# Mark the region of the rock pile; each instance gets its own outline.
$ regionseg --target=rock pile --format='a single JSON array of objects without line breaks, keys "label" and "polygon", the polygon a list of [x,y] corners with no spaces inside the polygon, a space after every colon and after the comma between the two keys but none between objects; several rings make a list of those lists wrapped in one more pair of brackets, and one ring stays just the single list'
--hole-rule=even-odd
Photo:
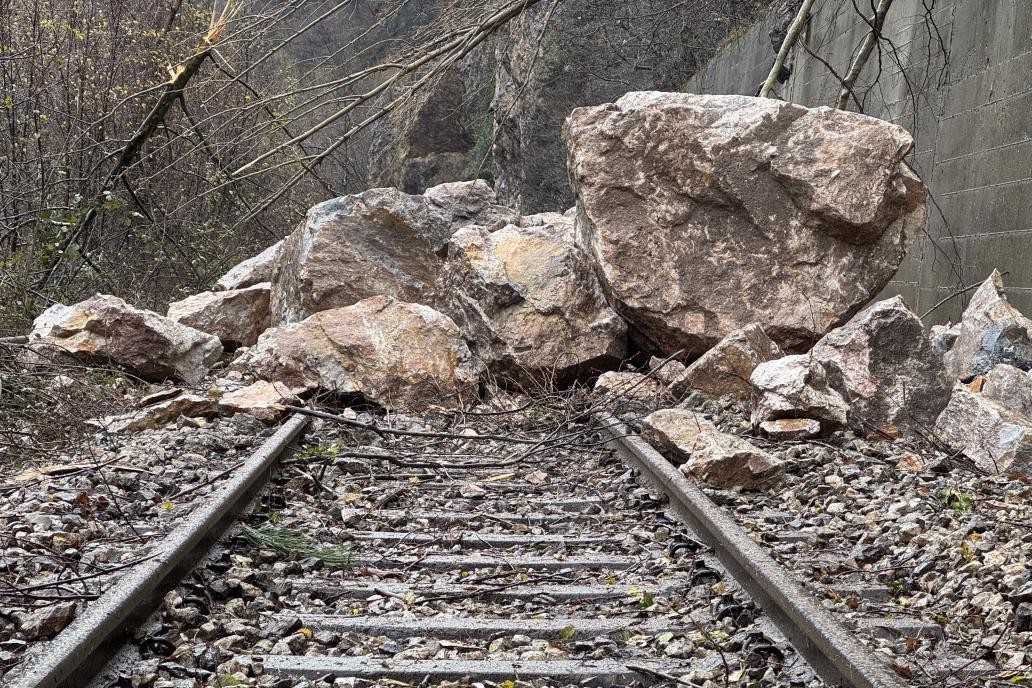
[{"label": "rock pile", "polygon": [[[37,320],[31,338],[38,356],[47,351],[120,366],[147,380],[200,384],[224,351],[236,352],[207,392],[194,388],[148,400],[136,415],[105,420],[109,429],[145,429],[173,420],[245,412],[271,423],[302,396],[322,391],[407,410],[464,406],[478,395],[483,379],[522,386],[589,381],[611,402],[649,411],[673,399],[680,407],[651,416],[646,431],[693,475],[721,485],[768,485],[777,465],[739,434],[793,441],[848,431],[859,437],[937,437],[989,473],[1032,471],[1032,323],[1007,301],[998,272],[975,293],[960,323],[929,332],[899,297],[870,303],[896,269],[925,215],[924,188],[902,161],[913,141],[901,127],[853,113],[755,98],[651,93],[630,93],[611,105],[577,109],[565,125],[576,209],[524,217],[500,204],[484,181],[446,183],[414,196],[395,189],[375,189],[318,204],[291,236],[232,269],[209,291],[172,303],[166,319],[108,296],[50,309]],[[725,436],[694,410],[701,398],[732,405],[749,415],[745,428]],[[628,354],[628,332],[652,358],[649,375],[619,369]]]}]

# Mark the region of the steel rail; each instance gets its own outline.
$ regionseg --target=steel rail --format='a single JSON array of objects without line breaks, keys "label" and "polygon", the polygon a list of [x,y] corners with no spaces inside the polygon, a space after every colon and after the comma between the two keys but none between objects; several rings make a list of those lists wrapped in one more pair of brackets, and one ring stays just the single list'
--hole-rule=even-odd
[{"label": "steel rail", "polygon": [[599,417],[619,455],[649,482],[666,494],[673,510],[714,553],[726,570],[767,614],[818,674],[831,685],[840,685],[852,688],[903,688],[904,684],[881,659],[865,646],[810,594],[803,589],[792,574],[779,564],[736,523],[731,516],[645,441],[608,413]]},{"label": "steel rail", "polygon": [[307,424],[307,417],[298,414],[292,416],[244,462],[240,468],[161,542],[154,556],[132,568],[53,640],[33,649],[4,680],[8,688],[71,688],[85,686],[116,652],[124,639],[159,605],[164,594],[193,566],[224,532],[266,483],[282,452],[296,440]]}]

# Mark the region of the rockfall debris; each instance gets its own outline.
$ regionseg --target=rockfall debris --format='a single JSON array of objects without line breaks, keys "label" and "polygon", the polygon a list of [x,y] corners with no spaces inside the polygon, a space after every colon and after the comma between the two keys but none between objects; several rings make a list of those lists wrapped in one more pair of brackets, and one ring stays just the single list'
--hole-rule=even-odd
[{"label": "rockfall debris", "polygon": [[[928,329],[899,297],[871,302],[897,268],[925,215],[924,188],[903,161],[913,144],[905,129],[863,115],[758,98],[643,92],[571,113],[565,128],[576,208],[525,216],[499,204],[493,189],[483,180],[440,184],[417,196],[385,187],[320,203],[290,236],[232,269],[208,291],[171,303],[166,318],[102,294],[74,306],[55,305],[36,320],[29,350],[117,365],[146,380],[182,382],[192,387],[143,404],[135,413],[97,420],[108,431],[140,431],[191,418],[198,424],[221,414],[248,413],[271,424],[291,405],[317,393],[413,411],[434,407],[463,407],[485,390],[543,388],[590,383],[605,402],[653,413],[647,432],[694,476],[715,485],[766,486],[777,464],[745,438],[797,443],[847,434],[944,446],[985,474],[1030,473],[1028,437],[1032,430],[1032,322],[1007,301],[1001,274],[994,272],[972,296],[960,322]],[[736,408],[749,420],[732,434],[716,432],[698,410]]]}]

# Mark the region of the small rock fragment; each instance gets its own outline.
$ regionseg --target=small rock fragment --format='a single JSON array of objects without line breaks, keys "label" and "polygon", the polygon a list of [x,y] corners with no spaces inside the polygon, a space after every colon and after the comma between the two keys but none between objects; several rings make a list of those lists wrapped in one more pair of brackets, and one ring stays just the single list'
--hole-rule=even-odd
[{"label": "small rock fragment", "polygon": [[548,474],[542,471],[534,471],[526,476],[526,481],[533,485],[541,485],[547,483],[549,479]]},{"label": "small rock fragment", "polygon": [[760,395],[752,414],[752,423],[756,428],[764,421],[791,418],[809,418],[820,421],[823,433],[847,426],[848,406],[839,394],[829,387],[827,374],[823,366],[808,355],[795,355],[759,364],[749,380]]},{"label": "small rock fragment", "polygon": [[709,421],[691,411],[682,409],[663,409],[650,414],[644,421],[642,436],[674,463],[681,466],[682,473],[692,476],[716,487],[724,488],[741,487],[747,489],[755,489],[767,486],[780,478],[782,464],[780,460],[739,437],[723,433]]},{"label": "small rock fragment", "polygon": [[640,373],[621,371],[608,371],[599,376],[593,389],[603,394],[642,400],[654,400],[658,398],[661,392],[660,388],[655,380]]},{"label": "small rock fragment", "polygon": [[151,430],[184,417],[197,417],[214,416],[216,411],[216,400],[208,396],[190,393],[183,393],[175,397],[151,404],[135,412],[89,421],[92,425],[114,433],[130,433]]},{"label": "small rock fragment", "polygon": [[1019,633],[1032,632],[1032,603],[1026,602],[1018,605],[1015,611],[1015,622],[1014,620],[1015,631]]},{"label": "small rock fragment", "polygon": [[667,359],[656,357],[651,357],[649,363],[649,370],[652,376],[676,399],[683,397],[686,391],[683,379],[687,368],[684,363],[676,359]]},{"label": "small rock fragment", "polygon": [[924,458],[917,454],[910,452],[905,452],[898,457],[897,462],[897,468],[904,471],[912,473],[920,473],[924,471],[928,463]]},{"label": "small rock fragment", "polygon": [[820,422],[812,419],[797,418],[795,419],[782,419],[763,422],[759,425],[761,432],[772,439],[785,441],[811,438],[816,437],[820,434],[821,430]]},{"label": "small rock fragment", "polygon": [[77,605],[73,602],[56,604],[36,610],[26,615],[19,624],[19,629],[29,640],[34,640],[53,637],[67,626],[76,617]]},{"label": "small rock fragment", "polygon": [[218,402],[218,412],[225,414],[246,413],[265,423],[271,424],[280,419],[286,412],[286,405],[298,403],[298,399],[291,389],[282,383],[260,380],[248,386],[223,395]]},{"label": "small rock fragment", "polygon": [[459,489],[460,495],[465,498],[481,498],[487,496],[487,489],[476,483],[465,483]]}]

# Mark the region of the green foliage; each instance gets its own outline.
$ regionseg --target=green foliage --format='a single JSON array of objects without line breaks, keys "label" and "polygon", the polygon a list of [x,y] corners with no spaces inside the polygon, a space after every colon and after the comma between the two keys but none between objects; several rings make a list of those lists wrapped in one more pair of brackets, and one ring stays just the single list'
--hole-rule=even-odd
[{"label": "green foliage", "polygon": [[340,454],[346,446],[346,441],[339,439],[329,443],[321,443],[307,446],[297,453],[296,458],[302,461],[309,462],[316,462],[334,458]]},{"label": "green foliage", "polygon": [[350,566],[351,556],[349,547],[336,545],[317,545],[305,534],[296,530],[270,526],[255,528],[244,526],[241,533],[257,546],[273,550],[285,555],[301,558],[315,558],[332,568],[342,568]]},{"label": "green foliage", "polygon": [[939,494],[940,501],[947,507],[958,513],[970,510],[973,504],[973,495],[964,492],[952,487],[946,487],[941,490]]}]

